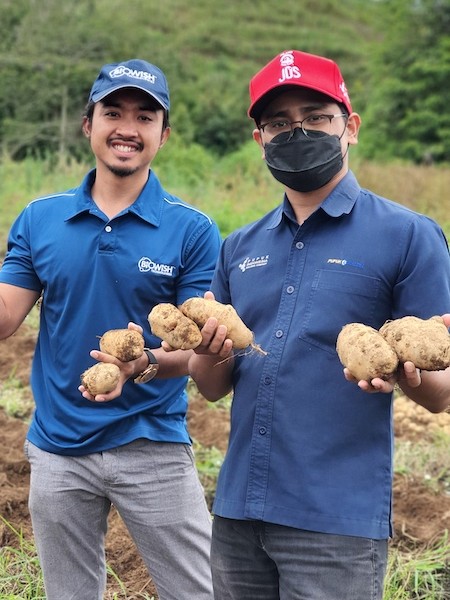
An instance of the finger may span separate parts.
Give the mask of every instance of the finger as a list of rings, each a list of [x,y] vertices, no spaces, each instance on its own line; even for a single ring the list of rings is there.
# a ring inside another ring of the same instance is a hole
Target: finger
[[[349,369],[345,367],[343,370],[344,376],[347,381],[352,382],[356,382],[358,381],[352,374],[349,370]]]
[[[167,352],[171,352],[177,350],[177,349],[171,346],[168,342],[164,341],[162,341],[161,344],[162,349]]]
[[[421,373],[420,369],[416,368],[413,362],[407,360],[403,366],[404,376],[407,384],[411,387],[418,387],[421,383]]]
[[[139,325],[133,322],[129,322],[127,327],[130,329],[137,331],[142,334],[143,334],[143,328]]]
[[[103,352],[97,350],[93,350],[90,352],[90,356],[94,359],[100,362],[115,364],[119,366],[122,364],[117,358],[113,356]]]

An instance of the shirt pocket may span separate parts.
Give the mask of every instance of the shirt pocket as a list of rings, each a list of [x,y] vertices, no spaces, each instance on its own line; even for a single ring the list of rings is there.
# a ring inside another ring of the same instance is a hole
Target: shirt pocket
[[[380,280],[374,277],[353,273],[333,271],[322,269],[316,271],[309,294],[305,301],[303,314],[300,321],[299,338],[334,354],[337,337],[342,327],[348,323],[358,322],[373,326],[381,284]]]

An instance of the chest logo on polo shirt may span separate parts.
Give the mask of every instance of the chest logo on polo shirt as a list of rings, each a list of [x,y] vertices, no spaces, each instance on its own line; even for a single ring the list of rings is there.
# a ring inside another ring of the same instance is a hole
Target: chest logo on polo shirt
[[[267,265],[269,260],[269,255],[265,255],[267,256],[262,256],[254,258],[247,257],[243,262],[239,264],[239,269],[243,272],[247,271],[246,270],[258,267],[263,267]]]
[[[138,267],[140,272],[150,272],[155,274],[160,275],[171,277],[173,276],[175,270],[174,266],[154,262],[153,260],[147,257],[142,257],[138,263]]]
[[[342,266],[351,266],[363,269],[364,267],[364,263],[359,261],[356,261],[348,259],[332,258],[328,258],[327,263],[330,264],[334,264]]]

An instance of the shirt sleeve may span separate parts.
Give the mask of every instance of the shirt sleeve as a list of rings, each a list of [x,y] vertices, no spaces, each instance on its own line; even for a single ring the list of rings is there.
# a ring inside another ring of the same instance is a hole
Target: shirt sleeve
[[[0,282],[6,283],[20,287],[40,292],[42,289],[42,285],[34,269],[30,244],[30,229],[29,224],[30,210],[26,207],[19,215],[14,222],[10,230],[8,238],[7,252],[0,273]]]

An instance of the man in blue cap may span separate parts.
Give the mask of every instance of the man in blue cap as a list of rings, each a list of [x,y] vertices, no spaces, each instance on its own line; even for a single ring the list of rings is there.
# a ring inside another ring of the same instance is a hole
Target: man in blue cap
[[[209,217],[164,190],[150,165],[169,136],[169,92],[165,76],[159,68],[140,59],[104,66],[93,85],[83,121],[83,132],[89,140],[97,164],[77,188],[40,198],[30,203],[17,218],[10,231],[7,254],[0,273],[0,339],[13,334],[41,296],[40,329],[33,363],[31,383],[36,407],[27,436],[26,451],[31,464],[30,505],[34,534],[44,577],[47,600],[101,600],[106,586],[104,539],[111,505],[116,506],[153,578],[160,600],[212,600],[212,588],[209,561],[211,520],[196,471],[186,424],[187,397],[185,389],[189,352],[165,353],[149,328],[147,315],[155,304],[166,302],[178,305],[190,297],[203,294],[209,287],[220,244],[219,230]],[[137,359],[126,363],[91,348],[98,347],[98,337],[108,330],[128,327],[143,331],[147,350]],[[98,360],[117,364],[122,372],[116,389],[93,397],[80,384],[80,374]]]

